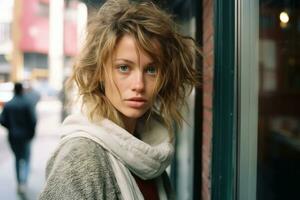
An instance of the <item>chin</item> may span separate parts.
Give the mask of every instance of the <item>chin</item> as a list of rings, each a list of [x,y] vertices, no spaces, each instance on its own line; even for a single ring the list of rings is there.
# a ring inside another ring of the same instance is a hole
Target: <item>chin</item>
[[[143,116],[144,113],[140,114],[141,113],[134,113],[125,115],[127,118],[137,119]]]
[[[129,112],[123,112],[122,114],[128,118],[135,119],[137,119],[143,116],[146,112],[147,111],[131,111]]]

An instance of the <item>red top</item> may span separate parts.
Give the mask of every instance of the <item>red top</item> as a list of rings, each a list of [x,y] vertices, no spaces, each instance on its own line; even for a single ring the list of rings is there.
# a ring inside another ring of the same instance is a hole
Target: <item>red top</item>
[[[140,190],[143,195],[145,200],[159,200],[158,190],[156,186],[155,181],[154,179],[147,180],[143,180],[136,176],[137,175],[132,174],[135,179],[138,186]]]

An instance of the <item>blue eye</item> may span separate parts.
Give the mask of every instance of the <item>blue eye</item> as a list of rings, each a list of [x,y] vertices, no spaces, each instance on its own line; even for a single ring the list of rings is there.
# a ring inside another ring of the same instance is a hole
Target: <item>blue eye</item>
[[[156,75],[157,71],[156,67],[154,66],[148,66],[146,69],[146,73],[150,74],[151,75]]]
[[[129,71],[129,67],[126,65],[120,65],[118,68],[120,72],[128,72]]]

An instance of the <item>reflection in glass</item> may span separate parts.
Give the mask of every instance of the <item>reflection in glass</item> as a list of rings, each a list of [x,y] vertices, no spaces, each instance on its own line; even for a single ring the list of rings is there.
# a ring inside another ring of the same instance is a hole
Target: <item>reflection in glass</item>
[[[257,200],[273,200],[300,199],[299,187],[300,175],[300,70],[300,14],[299,10],[300,6],[300,2],[296,0],[260,0],[259,47],[259,110],[258,133],[258,155],[257,178]]]

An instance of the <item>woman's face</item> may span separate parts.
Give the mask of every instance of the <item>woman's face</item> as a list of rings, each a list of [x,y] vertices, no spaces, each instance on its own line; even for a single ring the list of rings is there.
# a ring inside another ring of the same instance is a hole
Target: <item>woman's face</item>
[[[157,75],[157,68],[151,57],[146,53],[137,47],[134,38],[128,35],[124,35],[119,41],[116,46],[112,60],[112,62],[108,65],[112,67],[112,80],[106,76],[104,85],[105,87],[105,94],[106,96],[117,110],[126,118],[131,119],[136,119],[142,116],[152,105],[154,97],[154,91]]]

